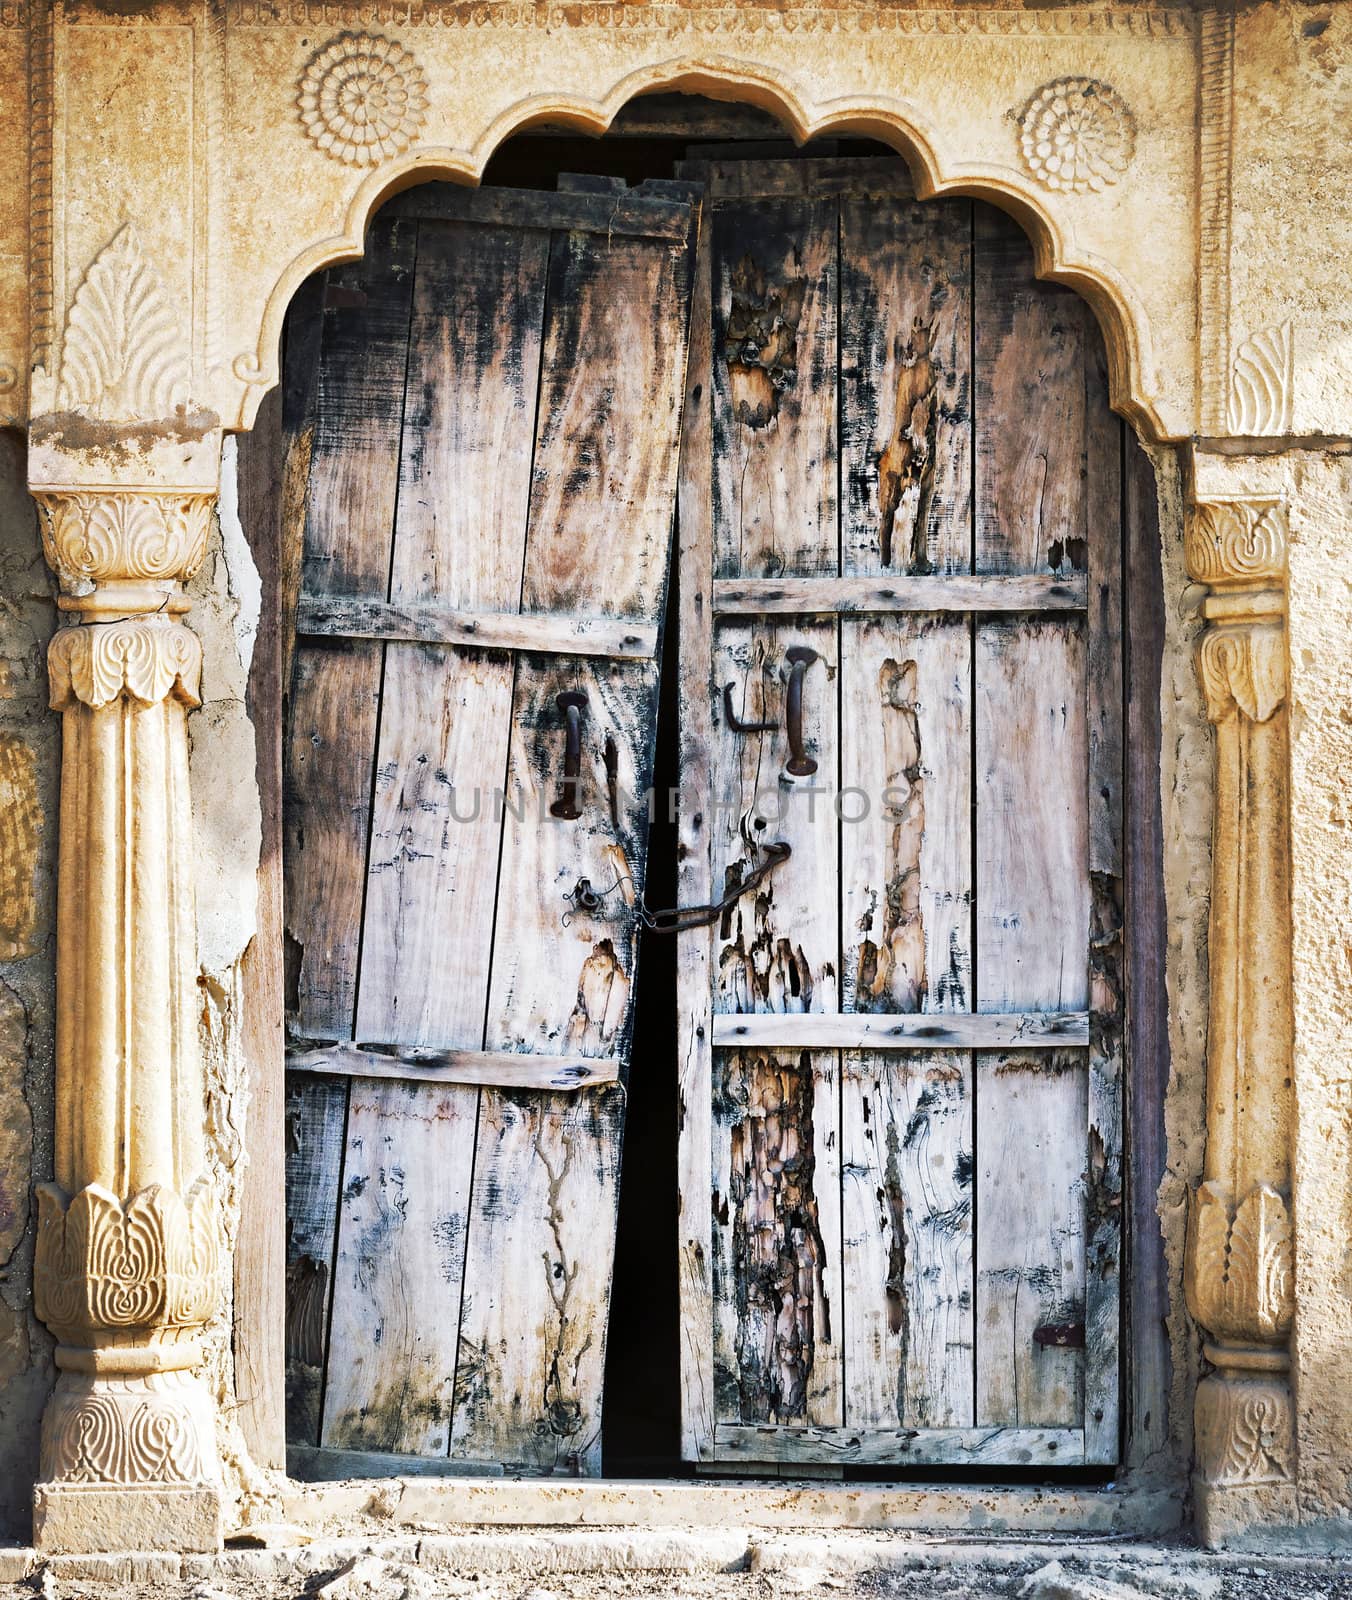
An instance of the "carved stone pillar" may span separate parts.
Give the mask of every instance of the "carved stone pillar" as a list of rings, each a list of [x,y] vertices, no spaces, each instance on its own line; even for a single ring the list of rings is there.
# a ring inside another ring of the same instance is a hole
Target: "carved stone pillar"
[[[1203,1351],[1209,1367],[1196,1396],[1195,1491],[1199,1531],[1206,1544],[1222,1544],[1268,1524],[1296,1523],[1294,1418],[1287,1343],[1293,1316],[1292,1247],[1289,1205],[1293,1125],[1286,608],[1287,509],[1281,493],[1241,493],[1232,486],[1255,481],[1221,462],[1199,468],[1185,536],[1189,575],[1207,587],[1198,663],[1209,718],[1215,729],[1215,798],[1209,947],[1210,995],[1204,1176],[1190,1207],[1185,1277],[1188,1307],[1207,1336]]]
[[[199,1053],[193,857],[186,714],[197,703],[202,648],[179,618],[189,606],[180,586],[203,558],[215,493],[210,489],[35,483],[48,561],[59,575],[66,621],[49,646],[51,705],[64,719],[59,861],[55,1182],[38,1187],[35,1310],[57,1337],[58,1382],[43,1420],[39,1482],[35,1488],[35,1542],[44,1549],[217,1548],[221,1538],[213,1402],[192,1372],[201,1359],[197,1333],[218,1309],[222,1253],[216,1209],[204,1162],[204,1083]]]

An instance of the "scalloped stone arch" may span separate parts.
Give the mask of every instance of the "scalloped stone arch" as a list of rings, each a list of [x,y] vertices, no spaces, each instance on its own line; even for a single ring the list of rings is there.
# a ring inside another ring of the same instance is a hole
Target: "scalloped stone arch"
[[[340,230],[304,246],[282,269],[267,300],[254,357],[238,357],[233,375],[246,386],[235,428],[251,427],[264,394],[280,381],[280,333],[290,300],[307,277],[331,265],[361,257],[369,221],[382,204],[406,188],[437,179],[476,185],[495,150],[510,137],[547,121],[603,136],[626,103],[647,92],[682,91],[762,109],[782,121],[798,145],[832,133],[872,138],[893,147],[911,168],[920,200],[956,194],[990,202],[1012,215],[1033,243],[1036,275],[1074,289],[1090,304],[1106,340],[1111,405],[1145,438],[1158,443],[1175,436],[1165,428],[1143,375],[1153,370],[1151,331],[1145,305],[1108,259],[1072,245],[1031,180],[1010,166],[945,159],[937,131],[914,102],[887,95],[829,99],[813,107],[789,86],[782,74],[740,58],[712,55],[663,59],[622,75],[602,98],[590,99],[560,92],[539,91],[523,96],[488,124],[468,149],[425,145],[373,167],[351,199]]]

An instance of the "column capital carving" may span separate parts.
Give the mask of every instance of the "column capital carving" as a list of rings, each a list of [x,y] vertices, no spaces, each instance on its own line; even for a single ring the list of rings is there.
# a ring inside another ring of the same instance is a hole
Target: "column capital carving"
[[[1198,647],[1198,668],[1209,720],[1215,724],[1238,712],[1257,723],[1267,722],[1285,701],[1287,683],[1285,630],[1280,620],[1225,624],[1207,628]]]
[[[1294,1311],[1293,1256],[1289,1210],[1285,1198],[1269,1185],[1258,1185],[1238,1203],[1221,1182],[1205,1181],[1193,1193],[1189,1207],[1185,1268],[1185,1289],[1190,1313],[1214,1338],[1241,1345],[1280,1345],[1291,1329]]]
[[[137,487],[78,488],[33,486],[32,491],[40,509],[45,555],[61,584],[63,609],[136,611],[163,608],[166,593],[195,572],[204,557],[216,495],[214,490]],[[94,596],[114,585],[118,592]]]
[[[190,708],[200,704],[201,645],[196,635],[179,623],[159,618],[134,618],[59,629],[52,639],[48,651],[50,707],[61,712],[78,703],[98,710],[125,695],[144,706],[154,705],[170,695]]]
[[[1263,495],[1210,496],[1193,498],[1185,529],[1185,560],[1190,578],[1213,589],[1284,587],[1287,567],[1288,521],[1286,504],[1279,496]]]
[[[39,1217],[34,1266],[35,1312],[63,1344],[95,1350],[112,1340],[168,1343],[208,1322],[219,1302],[220,1226],[213,1194],[203,1179],[183,1197],[167,1186],[153,1185],[125,1201],[96,1183],[71,1196],[50,1182],[37,1187]],[[112,1361],[89,1365],[117,1365],[115,1353]]]

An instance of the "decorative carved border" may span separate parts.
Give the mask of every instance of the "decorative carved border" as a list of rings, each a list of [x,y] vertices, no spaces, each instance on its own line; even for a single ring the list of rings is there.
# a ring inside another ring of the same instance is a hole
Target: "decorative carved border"
[[[1012,10],[920,10],[880,6],[876,0],[844,0],[838,5],[793,5],[779,12],[731,6],[629,3],[624,0],[580,0],[576,3],[531,3],[527,0],[261,0],[226,0],[232,25],[255,27],[533,28],[550,31],[565,27],[617,28],[670,33],[692,32],[745,35],[758,33],[887,32],[926,36],[992,35],[1038,37],[1111,34],[1144,37],[1180,37],[1192,34],[1193,19],[1183,11],[1134,9]]]
[[[1227,429],[1228,395],[1222,387],[1222,375],[1229,373],[1231,344],[1230,321],[1231,200],[1233,156],[1234,15],[1231,10],[1207,9],[1199,16],[1199,163],[1198,167],[1199,287],[1198,391],[1203,433],[1221,436]]]

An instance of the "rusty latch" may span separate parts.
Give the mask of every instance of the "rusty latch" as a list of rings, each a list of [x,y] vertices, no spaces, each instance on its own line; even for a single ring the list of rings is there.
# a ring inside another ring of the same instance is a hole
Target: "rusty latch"
[[[1033,1341],[1041,1347],[1068,1348],[1085,1348],[1085,1326],[1083,1322],[1068,1322],[1043,1324],[1033,1330]]]

